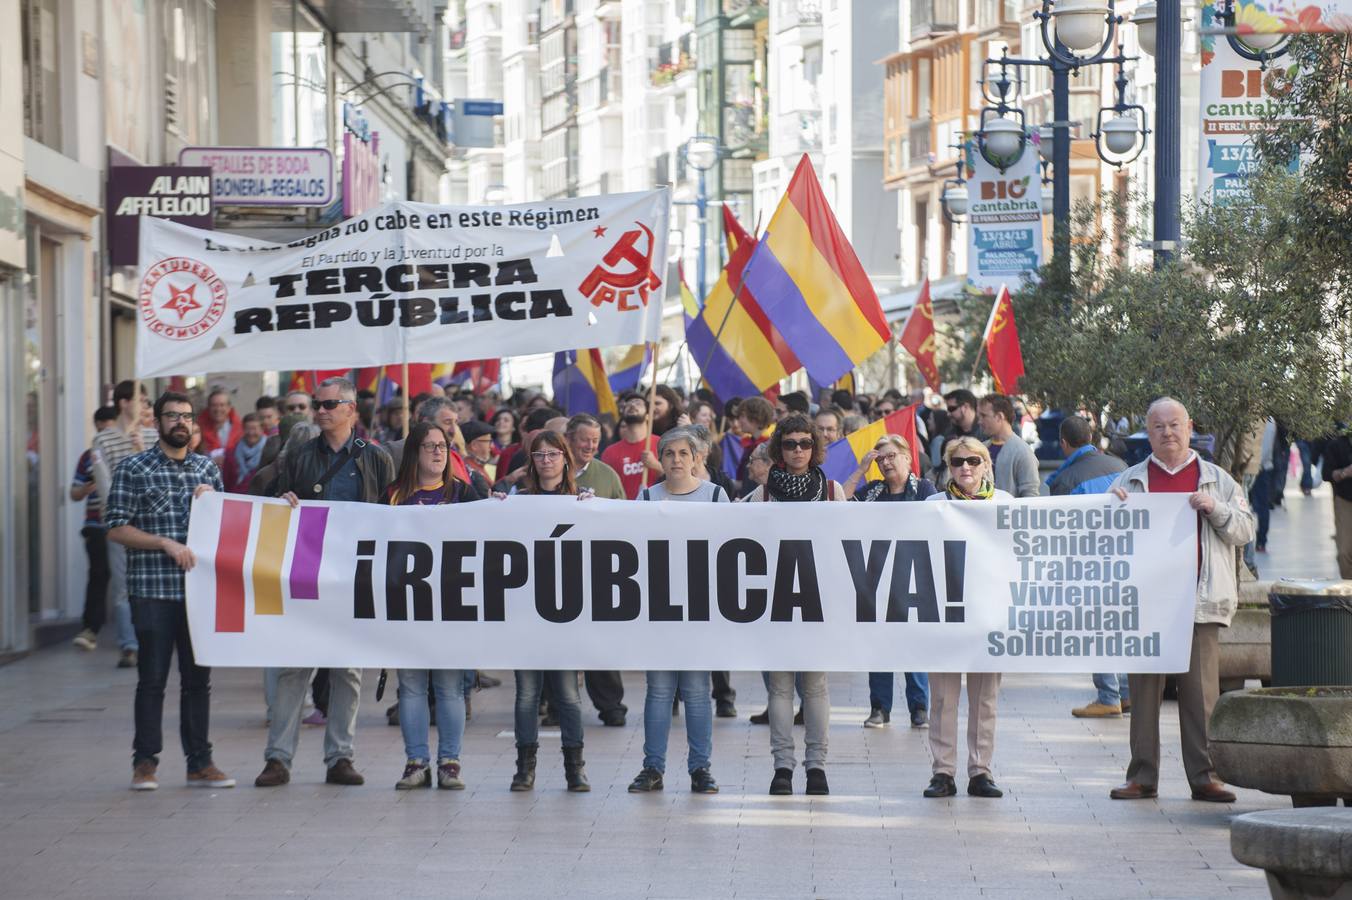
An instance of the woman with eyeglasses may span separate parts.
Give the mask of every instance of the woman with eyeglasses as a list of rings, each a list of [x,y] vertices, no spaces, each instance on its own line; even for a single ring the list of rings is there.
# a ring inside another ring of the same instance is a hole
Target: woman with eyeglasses
[[[793,694],[796,674],[801,680],[802,712],[805,728],[805,753],[806,793],[810,795],[830,794],[824,768],[827,752],[830,708],[826,672],[769,672],[768,676],[770,741],[775,770],[769,790],[770,795],[792,795],[792,778],[795,761]],[[819,429],[813,420],[801,413],[791,413],[781,420],[769,442],[770,467],[765,485],[752,492],[746,501],[800,502],[845,501],[847,496],[842,486],[828,478],[822,470],[826,449]]]
[[[1000,673],[967,673],[968,713],[968,794],[975,797],[998,798],[1004,795],[991,777],[999,683]],[[957,791],[954,777],[956,770],[957,716],[963,673],[930,673],[932,780],[922,794],[929,799],[955,796]],[[929,497],[928,501],[1013,501],[1013,495],[994,487],[991,460],[987,446],[975,437],[963,436],[950,440],[944,448],[944,461],[947,473],[943,491]]]
[[[517,751],[517,768],[511,783],[511,790],[516,792],[532,790],[534,786],[538,747],[539,713],[541,694],[547,681],[551,709],[558,717],[567,788],[571,792],[590,792],[583,756],[583,729],[576,670],[517,670],[514,719]],[[524,479],[511,489],[513,495],[544,495],[583,496],[591,494],[585,488],[581,494],[576,484],[571,452],[564,436],[552,431],[541,431],[531,440]]]
[[[397,670],[399,723],[405,747],[406,767],[395,789],[404,790],[433,786],[428,743],[430,727],[428,696],[429,685],[435,699],[437,734],[436,784],[441,789],[464,790],[460,754],[466,718],[465,695],[466,672],[462,670],[401,669]],[[478,492],[454,475],[450,454],[450,436],[433,422],[423,421],[414,426],[405,444],[405,448],[417,448],[417,452],[404,452],[397,475],[387,494],[387,502],[393,506],[458,504],[479,500]]]
[[[907,441],[899,435],[887,434],[878,439],[873,449],[866,454],[857,470],[845,484],[845,490],[851,493],[851,500],[862,502],[907,502],[924,500],[938,492],[928,479],[912,474],[912,453]],[[894,676],[892,672],[870,672],[869,677],[871,710],[864,727],[877,728],[888,726],[893,702]],[[905,672],[905,694],[912,728],[922,728],[928,725],[929,685],[926,673]],[[875,462],[883,479],[868,481],[853,489]]]

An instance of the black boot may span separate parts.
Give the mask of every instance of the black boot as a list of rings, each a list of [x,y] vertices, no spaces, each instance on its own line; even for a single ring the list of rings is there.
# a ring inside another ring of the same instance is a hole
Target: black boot
[[[510,790],[514,792],[521,792],[533,790],[535,778],[538,744],[518,745],[517,762],[517,770],[513,777]]]
[[[567,789],[571,792],[589,792],[591,789],[585,773],[585,762],[582,757],[583,747],[566,747],[562,749],[564,760]]]

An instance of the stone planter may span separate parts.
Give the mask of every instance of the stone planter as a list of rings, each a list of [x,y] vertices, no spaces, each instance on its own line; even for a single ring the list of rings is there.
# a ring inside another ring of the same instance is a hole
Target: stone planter
[[[1334,805],[1339,797],[1352,804],[1352,688],[1305,688],[1267,688],[1244,690],[1222,695],[1214,710],[1209,729],[1212,756],[1218,774],[1226,783],[1292,797],[1294,806]]]
[[[1219,629],[1219,674],[1221,691],[1226,692],[1242,689],[1246,680],[1257,679],[1266,687],[1270,685],[1272,664],[1271,651],[1271,616],[1265,600],[1261,606],[1238,608],[1229,628]]]
[[[1347,900],[1352,897],[1352,810],[1307,809],[1303,810],[1270,810],[1245,814],[1234,819],[1231,828],[1231,847],[1233,856],[1242,863],[1265,870],[1271,896],[1276,900]]]

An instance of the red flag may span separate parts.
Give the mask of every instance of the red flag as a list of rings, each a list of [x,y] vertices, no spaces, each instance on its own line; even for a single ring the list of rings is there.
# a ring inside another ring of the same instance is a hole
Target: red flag
[[[900,344],[912,355],[920,372],[932,390],[940,391],[941,382],[935,359],[936,344],[933,309],[930,293],[930,284],[927,278],[923,283],[918,297],[900,337]]]
[[[983,338],[983,342],[997,393],[1014,394],[1018,389],[1018,381],[1025,373],[1012,300],[1006,285],[1002,285],[995,302]]]
[[[469,384],[474,394],[478,395],[497,385],[500,378],[501,358],[480,360],[464,361],[456,363],[451,374],[451,380]]]
[[[750,235],[732,213],[729,206],[725,204],[722,208],[722,218],[727,252],[730,257],[738,246],[749,243],[753,240]]]
[[[885,418],[887,433],[896,434],[902,437],[907,443],[911,450],[911,472],[918,477],[921,475],[921,467],[920,454],[923,448],[919,441],[916,425],[916,417],[921,404],[917,403],[896,411]]]

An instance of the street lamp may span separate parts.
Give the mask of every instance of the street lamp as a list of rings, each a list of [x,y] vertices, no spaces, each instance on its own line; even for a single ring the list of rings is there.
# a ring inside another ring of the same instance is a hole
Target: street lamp
[[[706,181],[706,173],[718,163],[722,149],[715,138],[702,135],[696,135],[688,140],[683,147],[686,162],[698,172],[697,189],[695,204],[699,229],[697,269],[697,286],[699,303],[703,304],[706,293],[707,208],[708,204]]]
[[[1127,79],[1124,66],[1119,64],[1115,81],[1115,105],[1099,109],[1096,130],[1092,136],[1096,143],[1096,150],[1100,158],[1119,168],[1135,160],[1143,151],[1149,130],[1146,124],[1146,111],[1139,105],[1126,103]],[[1113,115],[1105,121],[1108,114]]]

